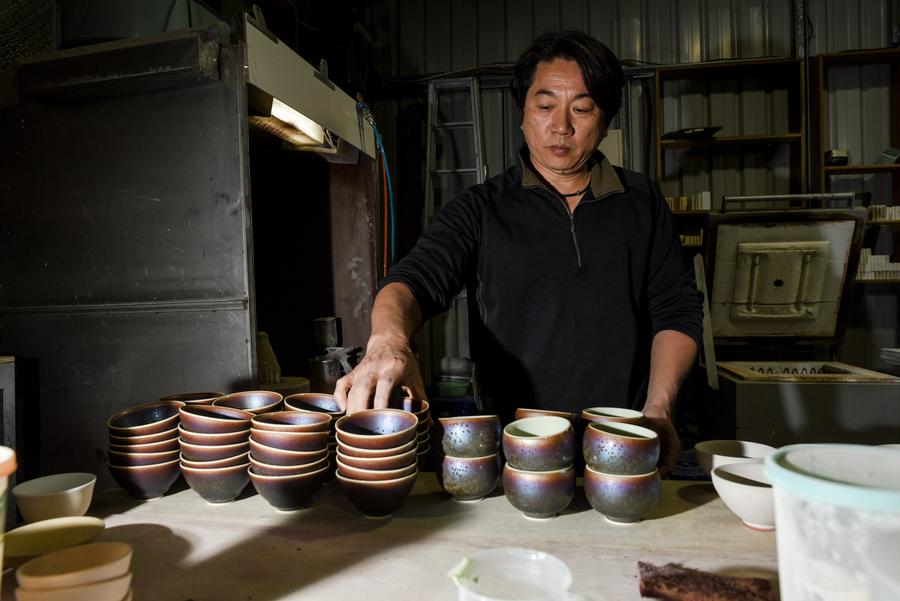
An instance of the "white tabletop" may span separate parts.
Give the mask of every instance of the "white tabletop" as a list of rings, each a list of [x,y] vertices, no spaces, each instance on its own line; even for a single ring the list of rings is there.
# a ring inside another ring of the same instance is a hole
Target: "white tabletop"
[[[249,487],[241,498],[232,503],[211,506],[180,482],[177,490],[156,501],[137,502],[118,489],[97,493],[89,514],[105,518],[108,527],[100,540],[126,541],[134,546],[133,583],[135,601],[272,601],[286,599],[342,601],[347,600],[455,600],[455,586],[445,574],[464,556],[489,547],[514,546],[536,548],[555,555],[567,563],[574,575],[573,591],[593,601],[639,599],[636,571],[638,559],[658,563],[678,562],[690,567],[721,573],[775,577],[777,570],[774,534],[749,530],[724,506],[709,483],[664,481],[660,503],[648,518],[632,527],[609,524],[588,505],[580,485],[572,505],[559,517],[544,521],[526,520],[499,492],[475,504],[454,501],[441,491],[432,473],[422,473],[405,507],[390,519],[376,520],[361,516],[343,496],[336,481],[324,487],[310,508],[290,513],[277,512]],[[14,586],[7,573],[2,597],[9,598]]]

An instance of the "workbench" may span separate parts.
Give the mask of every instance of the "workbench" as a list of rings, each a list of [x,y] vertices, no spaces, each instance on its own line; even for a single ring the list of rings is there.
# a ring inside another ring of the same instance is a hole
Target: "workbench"
[[[484,548],[508,546],[530,547],[550,553],[565,561],[573,573],[572,591],[591,601],[623,601],[640,598],[635,570],[638,559],[661,564],[672,562],[724,574],[777,577],[775,533],[757,532],[744,527],[720,500],[709,482],[664,481],[659,505],[645,520],[632,526],[612,525],[590,507],[579,484],[573,504],[557,518],[539,521],[523,517],[498,490],[480,502],[464,503],[449,498],[440,488],[433,473],[422,473],[404,507],[390,519],[373,519],[362,516],[343,495],[336,481],[325,486],[308,509],[281,513],[270,506],[249,486],[235,502],[211,506],[180,481],[165,497],[141,503],[117,489],[96,492],[89,514],[106,519],[107,528],[99,540],[128,542],[133,545],[134,601],[258,601],[293,600],[364,601],[456,600],[456,588],[446,574],[463,557]],[[14,586],[8,573],[3,586],[4,599],[10,598]]]

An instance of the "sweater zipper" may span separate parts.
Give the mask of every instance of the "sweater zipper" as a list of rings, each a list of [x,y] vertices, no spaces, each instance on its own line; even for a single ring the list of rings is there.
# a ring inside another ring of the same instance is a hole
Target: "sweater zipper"
[[[583,272],[583,267],[582,256],[580,252],[580,248],[577,240],[576,227],[574,216],[574,211],[570,210],[564,199],[558,196],[554,195],[559,199],[569,218],[571,237],[576,252],[578,273]]]

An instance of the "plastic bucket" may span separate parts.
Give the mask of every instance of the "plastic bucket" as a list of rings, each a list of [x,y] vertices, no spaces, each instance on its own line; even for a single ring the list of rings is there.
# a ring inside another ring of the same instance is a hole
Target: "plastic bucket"
[[[780,593],[782,601],[869,600],[871,588],[867,555],[871,543],[879,532],[900,529],[900,453],[893,449],[854,445],[795,445],[784,447],[765,458],[766,473],[774,488]]]
[[[4,548],[3,544],[4,540],[3,528],[5,527],[8,492],[8,481],[10,476],[16,471],[17,467],[15,451],[8,447],[0,446],[0,573],[3,567],[2,563],[4,552]]]

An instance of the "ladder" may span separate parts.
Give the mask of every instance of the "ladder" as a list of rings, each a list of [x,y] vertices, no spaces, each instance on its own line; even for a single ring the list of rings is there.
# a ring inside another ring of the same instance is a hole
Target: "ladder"
[[[438,79],[429,82],[428,99],[425,209],[423,213],[424,226],[428,225],[442,205],[471,185],[485,182],[487,170],[484,160],[480,91],[477,77]]]
[[[484,182],[487,175],[484,152],[480,89],[477,77],[430,80],[428,91],[427,140],[425,203],[422,226],[427,227],[444,204],[470,186]],[[421,329],[417,338],[417,346],[420,352],[419,365],[426,383],[432,381],[440,371],[442,357],[469,356],[467,302],[465,288],[455,297],[449,311],[430,320],[428,326]]]

